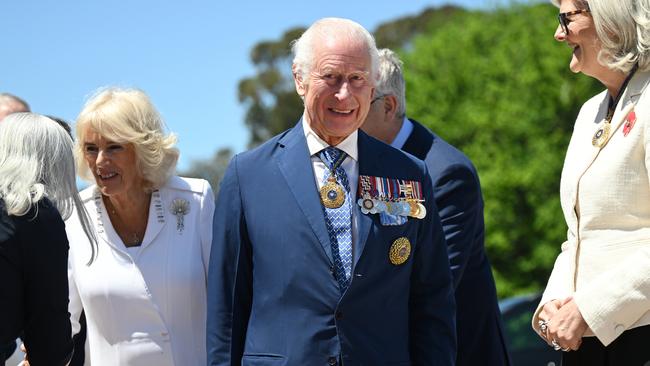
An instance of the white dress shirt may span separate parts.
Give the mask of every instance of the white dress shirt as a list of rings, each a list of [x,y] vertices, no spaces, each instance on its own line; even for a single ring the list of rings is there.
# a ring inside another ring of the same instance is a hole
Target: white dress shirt
[[[70,309],[73,334],[79,331],[79,317],[83,307],[86,315],[90,359],[93,366],[143,366],[206,365],[205,335],[206,313],[206,282],[212,235],[212,220],[214,209],[214,197],[209,183],[204,180],[172,177],[166,184],[152,195],[146,232],[141,247],[127,249],[113,228],[99,191],[93,186],[81,192],[85,207],[90,215],[98,238],[98,253],[94,263],[87,265],[91,253],[89,243],[75,214],[65,223],[70,245],[69,263]],[[171,207],[185,201],[189,207],[184,215],[173,215]]]
[[[356,200],[359,171],[358,156],[358,130],[356,130],[335,147],[345,152],[347,156],[341,165],[347,175],[350,190],[352,218],[352,242],[353,258],[355,258],[355,251],[358,246],[357,241],[357,220],[359,213],[358,205],[356,204]],[[311,158],[314,177],[318,189],[323,188],[326,169],[325,163],[318,156],[321,150],[331,146],[318,136],[310,127],[304,115],[302,119],[302,124]]]
[[[413,129],[413,123],[406,117],[404,117],[402,125],[398,133],[390,145],[395,148],[401,150],[411,133]]]

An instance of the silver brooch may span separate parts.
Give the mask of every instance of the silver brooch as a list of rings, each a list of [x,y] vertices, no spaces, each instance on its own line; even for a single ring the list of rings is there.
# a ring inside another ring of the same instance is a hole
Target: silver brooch
[[[177,222],[177,231],[182,232],[184,228],[184,216],[188,214],[190,210],[190,205],[188,201],[184,199],[174,199],[171,204],[170,209],[171,213],[176,216]]]

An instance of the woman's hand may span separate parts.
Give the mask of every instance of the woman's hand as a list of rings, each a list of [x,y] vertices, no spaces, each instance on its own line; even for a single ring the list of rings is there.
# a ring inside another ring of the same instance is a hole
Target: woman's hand
[[[551,341],[548,337],[548,331],[547,333],[548,326],[548,322],[559,310],[562,305],[562,300],[554,299],[544,304],[538,316],[539,321],[538,322],[538,333],[546,340],[549,345],[551,345]]]
[[[20,350],[24,353],[24,357],[23,361],[17,366],[30,366],[27,355],[26,347],[25,347],[24,343],[21,343],[20,348]]]
[[[581,314],[573,298],[569,297],[563,301],[560,307],[547,320],[547,327],[546,338],[547,342],[556,349],[561,349],[564,351],[575,350],[579,349],[584,334],[588,328],[588,326]]]

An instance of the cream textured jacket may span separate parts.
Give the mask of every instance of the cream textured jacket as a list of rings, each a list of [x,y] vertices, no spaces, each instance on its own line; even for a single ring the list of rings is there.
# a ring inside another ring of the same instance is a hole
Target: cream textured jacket
[[[610,139],[603,148],[593,147],[591,140],[607,112],[608,96],[606,92],[600,93],[584,104],[577,118],[562,172],[560,196],[562,208],[568,227],[568,239],[563,244],[539,306],[533,318],[533,328],[537,331],[537,320],[543,304],[554,299],[563,299],[572,295],[589,328],[585,336],[596,336],[606,347],[627,329],[650,324],[650,93],[649,89],[650,73],[639,71],[630,81],[619,102],[612,120]],[[632,124],[634,115],[637,120]]]
[[[141,246],[127,249],[112,226],[100,195],[94,185],[80,193],[98,236],[99,251],[95,261],[89,267],[87,263],[91,254],[87,239],[74,214],[65,224],[70,244],[69,266],[70,314],[74,333],[78,332],[80,311],[85,309],[91,366],[147,366],[206,365],[205,333],[206,321],[206,276],[212,237],[212,221],[214,209],[214,197],[209,183],[204,180],[173,177],[162,188],[152,193],[146,232]],[[182,201],[188,204],[185,214],[174,215],[171,206],[180,206]]]

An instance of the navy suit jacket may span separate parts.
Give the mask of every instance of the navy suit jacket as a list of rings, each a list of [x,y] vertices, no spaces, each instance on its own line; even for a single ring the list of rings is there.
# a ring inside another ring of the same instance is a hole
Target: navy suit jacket
[[[478,175],[471,161],[460,151],[414,120],[411,120],[414,128],[402,149],[425,161],[432,178],[435,202],[438,208],[448,248],[449,259],[455,287],[455,295],[457,310],[458,366],[498,366],[511,364],[506,346],[502,322],[498,305],[495,284],[484,246],[484,231],[483,202]]]
[[[334,275],[330,241],[302,126],[295,127],[257,148],[233,158],[221,184],[214,217],[214,233],[208,280],[207,348],[209,365],[296,365],[335,365],[342,359],[344,366],[367,365],[453,365],[456,353],[453,290],[444,237],[433,199],[431,181],[425,166],[421,161],[388,146],[359,131],[358,142],[359,174],[422,181],[427,215],[421,220],[411,218],[402,226],[382,226],[377,215],[358,214],[357,240],[352,282],[342,296]],[[409,259],[402,265],[391,265],[389,253],[392,242],[401,237],[407,237],[413,247]]]

